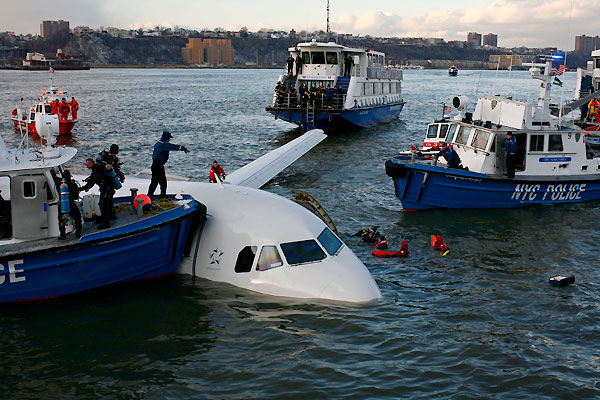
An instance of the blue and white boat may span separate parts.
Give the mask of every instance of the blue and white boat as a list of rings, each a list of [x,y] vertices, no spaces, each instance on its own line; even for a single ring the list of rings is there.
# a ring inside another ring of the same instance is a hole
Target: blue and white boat
[[[435,151],[412,151],[400,154],[386,162],[386,173],[394,180],[395,192],[405,210],[415,210],[441,208],[504,208],[521,207],[536,204],[570,203],[600,199],[600,138],[596,133],[584,131],[575,126],[569,127],[562,126],[560,117],[550,107],[550,90],[555,71],[552,65],[552,58],[548,57],[544,63],[530,64],[531,78],[542,80],[537,105],[498,96],[484,96],[479,98],[473,114],[463,113],[466,106],[465,98],[455,97],[452,104],[462,113],[452,120],[437,121],[429,126],[430,140],[447,142],[459,154],[463,168],[449,168],[442,158],[437,160]],[[514,179],[506,176],[506,138],[509,131],[513,133],[519,149],[516,153],[516,171]]]
[[[296,75],[283,74],[278,78],[285,90],[280,91],[276,89],[266,110],[278,118],[301,126],[305,131],[316,128],[328,131],[346,127],[355,128],[368,127],[398,117],[405,103],[402,98],[401,87],[402,73],[400,69],[386,66],[385,54],[377,51],[347,47],[333,42],[323,43],[314,41],[302,43],[288,49],[293,56],[299,55],[303,61],[302,70]],[[313,85],[317,88],[322,87],[321,93],[314,98],[304,102],[301,96],[301,87],[304,82],[309,91]],[[334,94],[328,96],[323,91],[327,88],[337,88]],[[348,55],[351,61],[350,72],[346,70]]]
[[[457,76],[458,74],[458,68],[454,65],[453,65],[449,68],[448,72],[449,76]]]
[[[115,198],[116,218],[108,229],[98,229],[94,222],[83,222],[82,237],[75,236],[72,218],[67,221],[66,240],[58,240],[59,234],[60,195],[55,178],[62,176],[63,166],[76,155],[74,148],[47,146],[36,148],[22,145],[20,149],[8,150],[0,137],[0,274],[0,302],[24,301],[54,297],[83,291],[113,284],[157,277],[174,272],[191,247],[189,231],[201,227],[206,217],[206,208],[188,196],[174,199],[163,209],[141,215],[133,212],[131,197]]]

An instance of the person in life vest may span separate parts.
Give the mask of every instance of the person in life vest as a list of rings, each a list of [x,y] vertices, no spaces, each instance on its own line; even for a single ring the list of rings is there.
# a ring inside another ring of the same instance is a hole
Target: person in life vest
[[[50,103],[51,107],[51,114],[59,114],[59,103],[58,99],[56,99]]]
[[[437,235],[437,236],[432,235],[432,246],[435,250],[443,252],[445,252],[449,249],[447,245],[443,242],[443,239],[441,235]]]
[[[209,173],[209,180],[212,184],[217,182],[216,177],[217,175],[221,181],[224,181],[226,176],[224,169],[218,164],[217,160],[214,160]]]
[[[401,245],[401,247],[396,253],[397,256],[400,257],[408,257],[409,252],[408,247],[408,243],[407,241],[403,241]]]
[[[385,236],[381,236],[379,239],[378,243],[374,246],[375,248],[380,250],[384,250],[388,248],[388,241]]]
[[[58,188],[63,182],[68,186],[69,196],[69,213],[74,222],[76,237],[78,238],[82,236],[82,228],[81,213],[77,204],[79,197],[79,193],[81,189],[77,181],[73,180],[69,170],[64,170],[62,174],[62,180],[57,180]],[[59,231],[60,233],[59,240],[66,240],[66,233],[65,218],[59,218]]]
[[[382,250],[376,250],[372,252],[372,255],[377,257],[384,258],[400,257],[403,258],[408,256],[409,252],[408,247],[408,243],[407,241],[403,241],[401,247],[397,252],[393,252]]]
[[[362,235],[363,239],[362,238],[361,242],[372,243],[376,243],[378,242],[381,235],[377,232],[377,227],[373,227],[366,231],[364,235]]]
[[[435,156],[436,158],[440,157],[444,157],[447,162],[449,168],[460,168],[461,161],[460,158],[455,150],[448,146],[447,142],[443,142],[441,148],[442,148]]]
[[[118,159],[119,147],[117,144],[112,144],[110,147],[108,153],[105,149],[99,154],[100,160],[112,166],[115,172],[121,183],[125,182],[125,176],[121,169],[122,162]]]
[[[72,97],[72,99],[70,103],[71,109],[72,119],[75,120],[77,119],[77,114],[79,106],[78,102],[76,101],[74,97]]]
[[[70,112],[70,108],[69,104],[64,97],[62,100],[59,105],[60,118],[63,120],[69,119],[68,118],[68,116]]]
[[[99,222],[102,224],[98,227],[101,229],[105,229],[110,227],[109,221],[112,215],[113,199],[115,192],[115,186],[113,178],[109,175],[109,171],[112,170],[112,166],[101,161],[96,162],[91,158],[86,159],[86,167],[91,170],[91,175],[83,181],[87,183],[81,187],[81,190],[87,191],[95,185],[98,185],[100,193],[99,204],[101,214]]]

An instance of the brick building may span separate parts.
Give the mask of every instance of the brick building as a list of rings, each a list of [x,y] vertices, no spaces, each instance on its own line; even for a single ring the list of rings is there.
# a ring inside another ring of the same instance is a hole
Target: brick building
[[[43,21],[40,25],[41,36],[45,38],[51,37],[62,34],[69,34],[69,21],[60,20],[58,21]]]
[[[497,35],[492,33],[487,33],[489,34],[483,35],[483,46],[489,45],[487,46],[497,47]]]
[[[575,52],[580,52],[584,53],[588,55],[594,50],[600,49],[600,36],[591,37],[591,36],[582,35],[575,37]]]
[[[186,64],[200,64],[214,66],[219,66],[234,65],[234,53],[231,41],[231,39],[213,38],[190,38],[185,48],[182,48],[182,52],[183,62]]]

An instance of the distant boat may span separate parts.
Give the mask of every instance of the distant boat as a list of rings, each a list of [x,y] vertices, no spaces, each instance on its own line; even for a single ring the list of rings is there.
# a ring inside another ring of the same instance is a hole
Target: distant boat
[[[371,126],[398,117],[405,103],[401,91],[402,71],[397,68],[387,67],[384,53],[370,50],[347,47],[333,42],[323,43],[314,41],[303,43],[289,49],[290,54],[300,54],[303,61],[302,70],[298,76],[280,75],[278,85],[266,110],[278,118],[301,126],[304,131],[315,128],[333,130],[345,127],[357,128]],[[351,59],[351,74],[344,74],[347,54]],[[309,94],[302,96],[302,84],[306,84]],[[309,93],[314,84],[313,93]]]
[[[457,76],[458,74],[458,68],[454,65],[450,67],[448,71],[449,76]]]
[[[89,70],[90,66],[88,62],[83,61],[80,56],[71,56],[67,55],[60,49],[58,49],[54,58],[45,56],[44,54],[38,53],[28,53],[22,63],[22,67],[17,67],[18,69],[37,70],[49,70],[51,67],[55,70]]]

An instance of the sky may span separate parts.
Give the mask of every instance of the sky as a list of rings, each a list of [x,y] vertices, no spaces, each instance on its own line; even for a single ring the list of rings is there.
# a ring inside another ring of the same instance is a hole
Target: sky
[[[383,37],[440,37],[446,40],[466,40],[467,32],[492,33],[498,34],[498,46],[556,47],[566,50],[573,50],[575,35],[600,36],[600,0],[367,0],[330,0],[330,26],[334,32]],[[177,26],[196,30],[220,28],[234,31],[244,27],[253,32],[265,27],[279,30],[326,30],[326,0],[72,0],[34,0],[22,1],[4,0],[0,17],[0,31],[39,34],[41,20],[68,20],[71,28],[81,25],[94,29],[112,27],[129,29]]]

